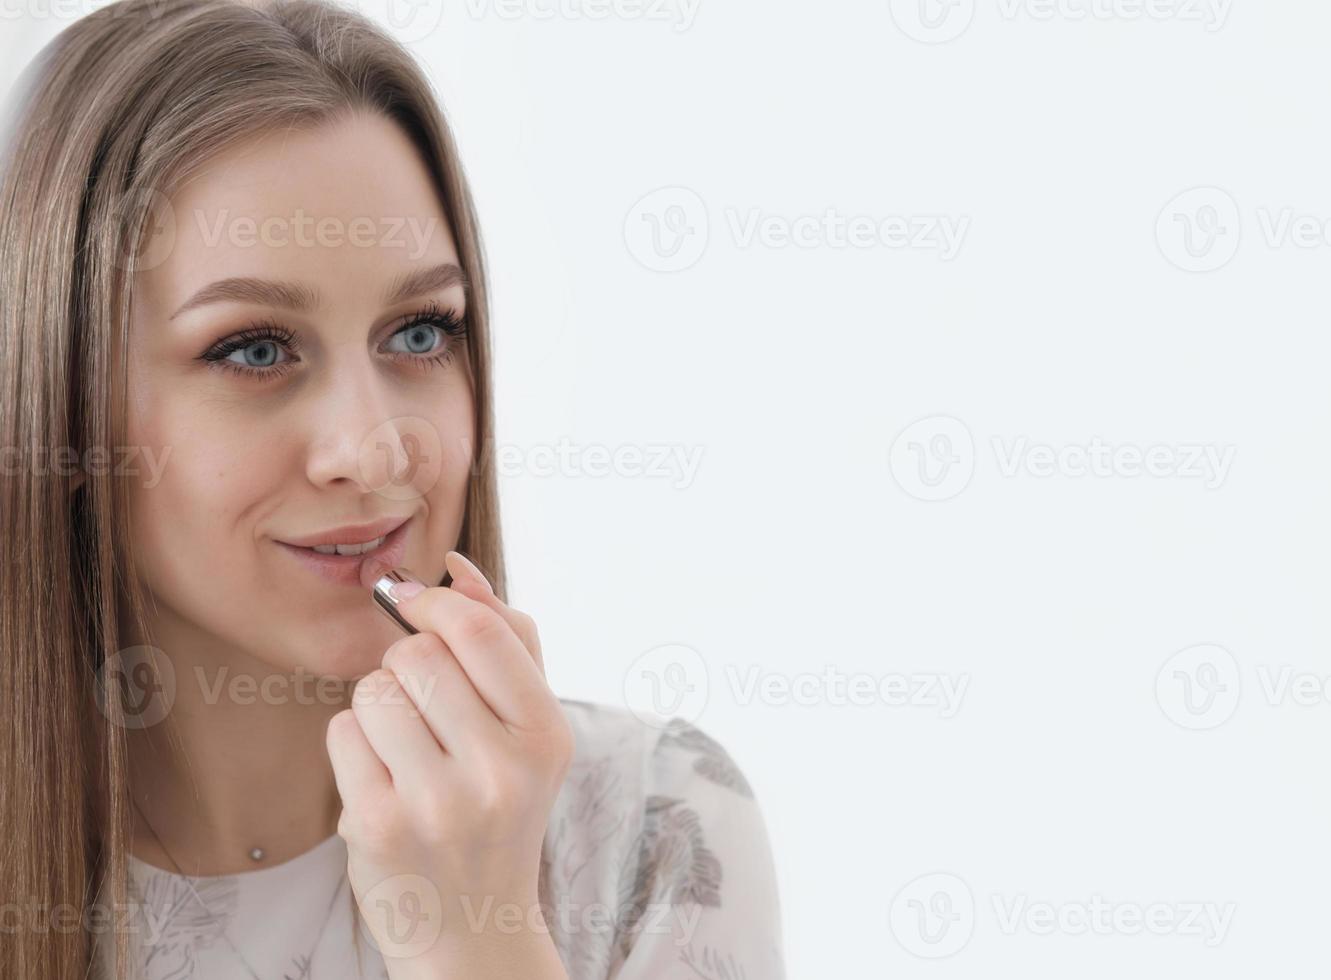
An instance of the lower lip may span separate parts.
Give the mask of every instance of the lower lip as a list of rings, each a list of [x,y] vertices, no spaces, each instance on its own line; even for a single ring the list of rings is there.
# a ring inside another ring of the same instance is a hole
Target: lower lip
[[[364,554],[347,556],[319,553],[310,548],[299,547],[280,541],[276,542],[282,549],[294,557],[312,572],[335,584],[361,586],[361,566],[368,561],[380,563],[382,568],[390,569],[401,564],[405,552],[407,521],[388,534],[378,547]]]

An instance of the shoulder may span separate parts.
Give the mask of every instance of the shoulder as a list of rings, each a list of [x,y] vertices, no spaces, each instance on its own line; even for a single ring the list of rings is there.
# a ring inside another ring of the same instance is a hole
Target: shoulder
[[[576,912],[592,905],[608,911],[604,928],[596,931],[583,920],[574,934],[559,936],[560,926],[551,924],[572,979],[626,977],[665,966],[662,956],[681,968],[730,951],[744,958],[752,970],[755,957],[779,957],[780,936],[776,886],[766,828],[752,785],[725,747],[700,726],[683,718],[654,715],[607,704],[560,699],[576,739],[574,760],[553,811],[545,844],[545,902],[566,902]]]
[[[631,759],[686,763],[705,779],[747,798],[753,798],[752,789],[723,745],[696,724],[677,716],[663,716],[612,705],[560,697],[559,701],[578,741],[574,760],[613,755],[626,761]]]
[[[641,809],[646,818],[677,802],[722,806],[757,805],[756,795],[744,772],[720,741],[696,724],[680,717],[668,717],[606,704],[563,698],[559,699],[575,737],[574,757],[564,789],[576,792],[579,787],[604,790],[614,788],[623,803]]]

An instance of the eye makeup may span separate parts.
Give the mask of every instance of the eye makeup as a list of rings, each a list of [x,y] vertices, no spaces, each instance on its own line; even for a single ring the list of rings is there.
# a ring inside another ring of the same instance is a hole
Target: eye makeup
[[[217,342],[197,358],[209,367],[252,378],[277,377],[288,373],[299,360],[300,340],[294,332],[270,319],[262,319]],[[443,336],[437,349],[422,352],[402,351],[385,351],[391,358],[423,369],[446,364],[454,357],[467,331],[467,317],[450,308],[444,310],[436,301],[430,301],[421,309],[404,317],[391,334],[387,343],[420,327],[429,327]],[[271,346],[287,355],[285,360],[274,360],[266,364],[245,364],[232,359],[233,353],[264,345]]]

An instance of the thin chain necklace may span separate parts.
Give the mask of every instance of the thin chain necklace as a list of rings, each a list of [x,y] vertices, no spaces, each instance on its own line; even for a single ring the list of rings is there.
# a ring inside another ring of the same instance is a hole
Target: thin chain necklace
[[[346,880],[347,871],[344,867],[335,889],[313,945],[303,961],[296,960],[300,972],[293,978],[284,974],[284,980],[310,980],[310,971],[313,956],[319,945],[337,899]],[[185,873],[152,826],[135,800],[131,796],[131,802],[163,852],[186,883],[194,897],[208,914],[220,923],[222,920],[215,915],[203,900],[195,888],[191,877]],[[263,980],[232,941],[223,926],[221,930],[222,937],[233,952],[238,957],[254,980]]]

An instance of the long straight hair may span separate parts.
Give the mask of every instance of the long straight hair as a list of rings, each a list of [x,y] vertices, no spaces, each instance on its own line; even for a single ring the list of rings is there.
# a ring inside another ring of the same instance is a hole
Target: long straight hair
[[[105,666],[123,645],[122,610],[142,627],[145,598],[131,574],[128,489],[117,467],[99,466],[75,479],[70,459],[116,459],[114,448],[124,444],[130,285],[154,205],[216,152],[274,130],[317,127],[355,111],[377,111],[402,127],[429,166],[470,284],[467,342],[474,398],[476,442],[458,549],[476,560],[503,599],[506,593],[493,454],[486,452],[493,428],[486,281],[479,227],[451,131],[422,71],[403,47],[354,10],[321,0],[120,0],[74,22],[42,50],[23,75],[6,116],[0,171],[0,538],[6,559],[0,585],[0,893],[0,978],[83,978],[91,972],[94,943],[85,916],[97,895],[109,891],[117,911],[126,903],[130,822],[124,721],[117,696],[96,701]],[[116,978],[126,976],[128,938],[116,927]]]

